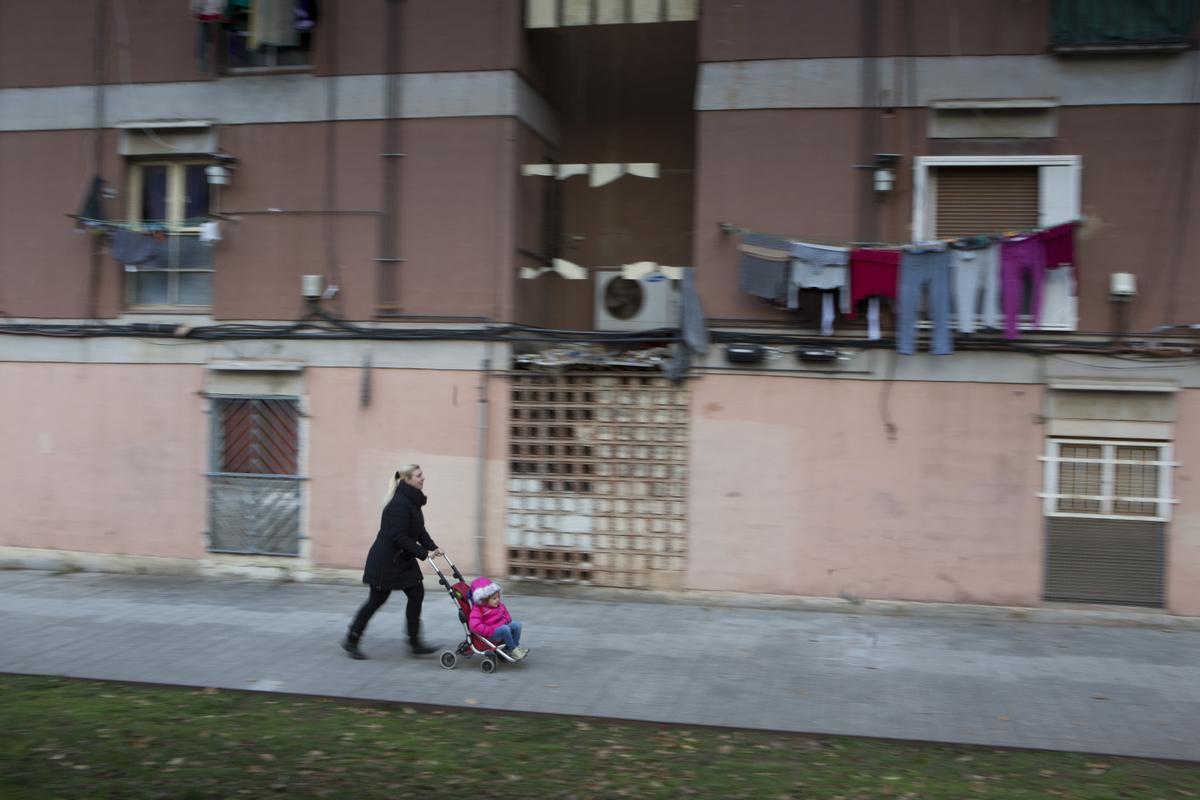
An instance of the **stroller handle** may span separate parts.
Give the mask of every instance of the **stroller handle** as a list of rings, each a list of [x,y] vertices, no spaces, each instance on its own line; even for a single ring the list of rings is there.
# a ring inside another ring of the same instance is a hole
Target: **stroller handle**
[[[439,578],[439,583],[448,589],[451,588],[443,572],[437,565],[436,558],[432,557],[427,559],[427,561]],[[449,566],[451,573],[458,582],[465,582],[465,579],[457,567],[451,560],[447,554],[443,551],[441,556]]]

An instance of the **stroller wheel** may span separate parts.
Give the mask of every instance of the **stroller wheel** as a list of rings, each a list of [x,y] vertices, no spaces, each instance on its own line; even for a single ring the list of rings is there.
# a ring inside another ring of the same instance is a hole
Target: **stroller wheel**
[[[457,658],[454,652],[447,650],[440,654],[440,665],[445,669],[451,669],[455,668],[457,662]]]
[[[481,671],[487,674],[493,673],[496,670],[497,666],[495,659],[491,657],[485,657],[480,664]]]

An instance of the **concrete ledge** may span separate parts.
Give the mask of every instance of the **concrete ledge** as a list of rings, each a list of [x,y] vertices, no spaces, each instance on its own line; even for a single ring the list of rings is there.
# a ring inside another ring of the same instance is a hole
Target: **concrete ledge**
[[[1200,631],[1200,617],[1174,615],[1159,609],[1129,607],[1057,604],[1037,607],[853,599],[692,590],[674,592],[600,587],[511,579],[504,584],[510,593],[540,596],[556,596],[578,600],[631,603],[635,602],[712,607],[767,609],[900,617],[906,616],[932,618],[976,620],[983,622],[1020,621],[1053,624],[1130,626]]]
[[[517,579],[501,581],[509,594],[593,601],[857,614],[879,616],[973,620],[981,622],[1021,621],[1044,624],[1101,625],[1200,631],[1200,617],[1174,615],[1158,609],[1058,604],[1034,607],[853,599],[692,590],[676,592],[600,587]],[[361,570],[314,566],[300,559],[211,554],[202,560],[0,546],[0,569],[45,571],[57,573],[88,572],[292,582],[361,586]],[[426,592],[443,592],[435,576],[426,572]]]

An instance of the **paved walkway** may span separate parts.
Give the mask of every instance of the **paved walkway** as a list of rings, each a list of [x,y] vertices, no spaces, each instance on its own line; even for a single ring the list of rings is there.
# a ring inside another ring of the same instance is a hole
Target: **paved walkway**
[[[1050,624],[1003,619],[906,616],[598,601],[527,595],[509,596],[510,609],[525,622],[529,660],[485,676],[474,661],[444,672],[435,657],[411,658],[403,648],[403,597],[397,596],[377,616],[362,645],[372,660],[353,663],[336,644],[365,591],[361,587],[99,574],[1,571],[0,581],[0,671],[272,691],[681,723],[981,744],[1200,760],[1200,630],[1174,627]],[[424,616],[430,640],[449,646],[462,634],[450,601],[440,589],[428,592]]]

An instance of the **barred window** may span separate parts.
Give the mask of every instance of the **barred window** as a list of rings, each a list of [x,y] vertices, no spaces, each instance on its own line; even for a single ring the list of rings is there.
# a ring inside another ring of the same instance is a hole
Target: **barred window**
[[[1047,515],[1162,520],[1170,519],[1170,506],[1177,501],[1171,498],[1171,447],[1166,443],[1054,439],[1048,442],[1045,464],[1045,490],[1042,495]]]

